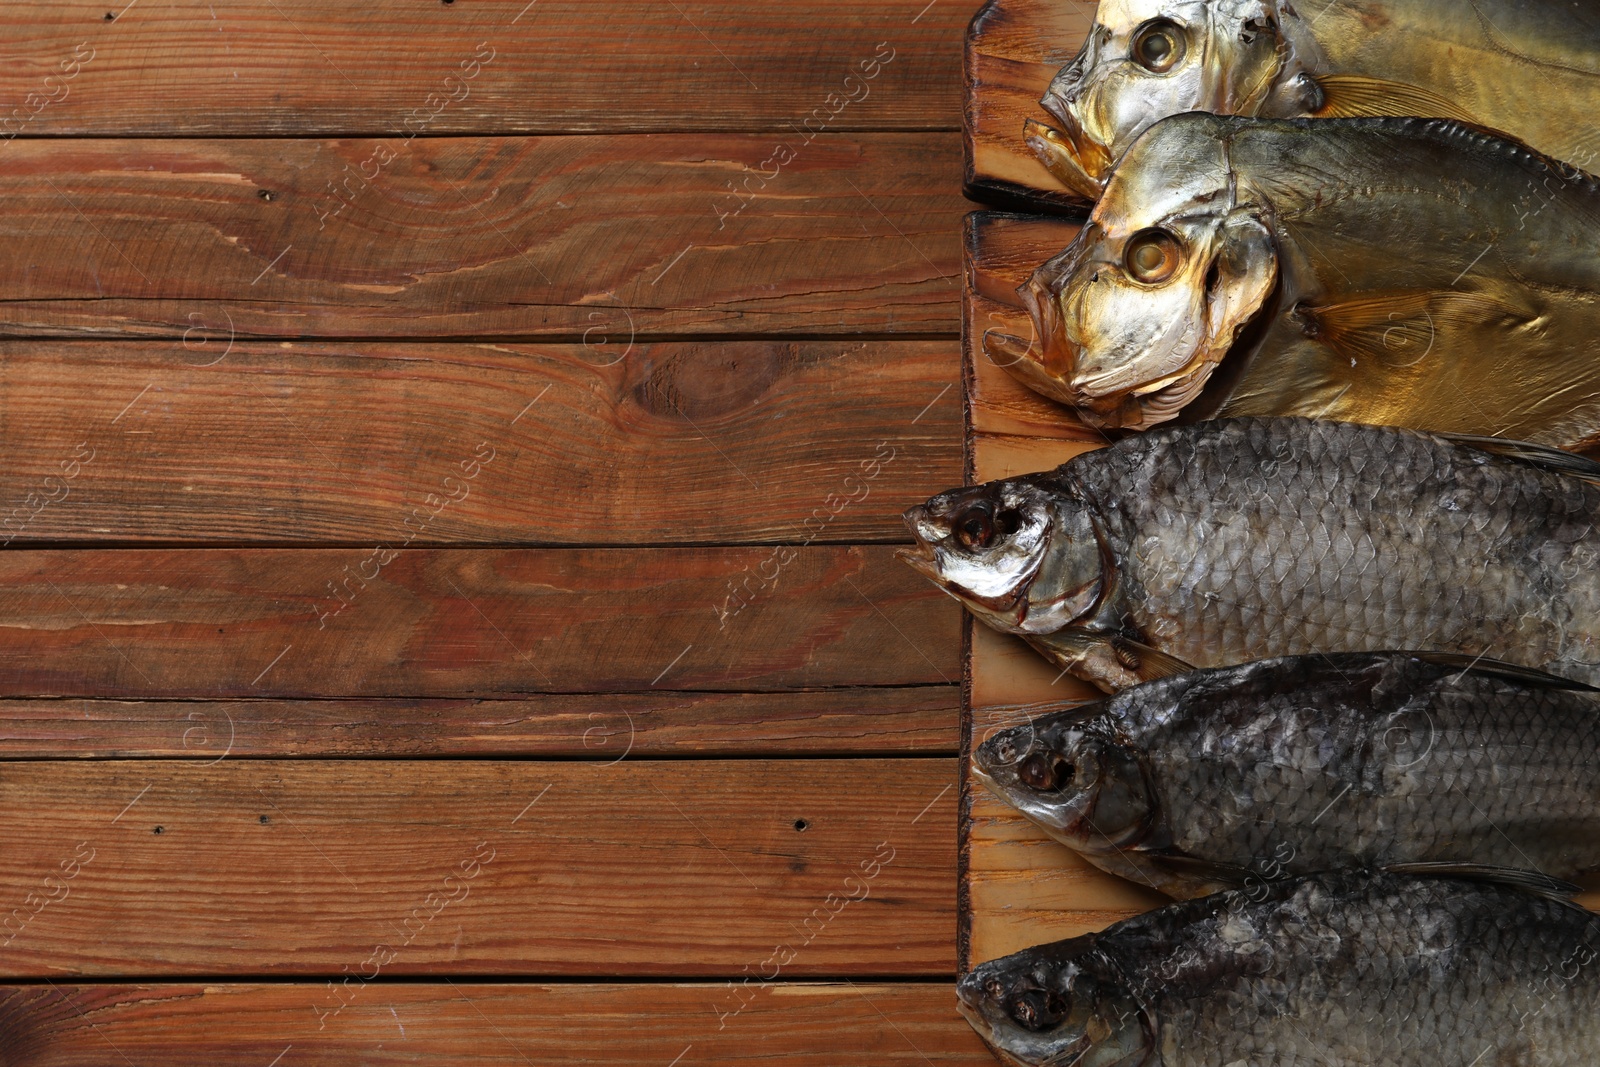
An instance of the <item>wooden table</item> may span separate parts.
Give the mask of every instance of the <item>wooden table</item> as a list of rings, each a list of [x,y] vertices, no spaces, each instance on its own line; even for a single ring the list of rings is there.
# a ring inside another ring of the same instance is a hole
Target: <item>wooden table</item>
[[[893,560],[901,508],[960,481],[961,44],[971,5],[922,0],[611,4],[550,0],[20,1],[0,10],[0,526],[0,821],[0,1062],[35,1065],[144,1064],[982,1064],[990,1057],[955,1012],[962,619],[957,606]]]

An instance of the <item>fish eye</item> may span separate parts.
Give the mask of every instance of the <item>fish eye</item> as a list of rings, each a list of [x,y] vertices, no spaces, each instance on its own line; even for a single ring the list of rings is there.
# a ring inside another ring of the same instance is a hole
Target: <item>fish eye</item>
[[[957,540],[968,549],[986,549],[992,541],[995,533],[995,525],[989,507],[985,505],[970,507],[955,518],[953,525]]]
[[[1155,284],[1165,281],[1175,273],[1181,261],[1181,249],[1176,238],[1166,231],[1158,229],[1148,229],[1135,234],[1127,243],[1124,256],[1125,267],[1129,276],[1140,283]]]
[[[1132,40],[1129,57],[1149,72],[1160,74],[1171,70],[1183,57],[1186,49],[1185,40],[1181,27],[1167,19],[1156,19],[1146,23],[1137,30]]]
[[[1012,1004],[1010,1014],[1019,1025],[1032,1032],[1038,1032],[1057,1027],[1067,1015],[1065,1000],[1054,992],[1036,989],[1032,989],[1018,995]]]
[[[1017,768],[1018,778],[1027,786],[1038,791],[1045,792],[1057,790],[1070,780],[1075,772],[1073,765],[1057,756],[1042,752],[1037,752],[1027,758]]]

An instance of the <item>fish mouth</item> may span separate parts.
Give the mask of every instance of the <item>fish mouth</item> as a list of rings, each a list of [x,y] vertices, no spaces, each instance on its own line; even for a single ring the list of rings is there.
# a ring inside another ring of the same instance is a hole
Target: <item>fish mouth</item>
[[[1112,386],[1106,383],[1119,372],[1109,369],[1096,376],[1079,372],[1086,350],[1069,332],[1056,288],[1078,276],[1086,250],[1069,260],[1065,253],[1039,270],[1016,291],[1032,322],[1037,340],[1035,344],[991,331],[982,338],[987,356],[1029,389],[1074,409],[1084,423],[1098,430],[1146,430],[1171,420],[1201,392],[1218,364],[1233,346],[1231,336],[1226,344],[1200,343],[1181,367],[1160,377]]]
[[[957,1009],[959,1013],[986,1044],[994,1050],[1003,1063],[1015,1064],[1015,1060],[998,1048],[993,1026],[985,1018],[977,1005],[968,999],[971,994],[964,987],[965,979],[957,982]]]
[[[970,767],[973,778],[991,792],[1002,800],[1007,799],[999,784],[990,772],[984,768],[975,756],[972,761]]]
[[[1037,1065],[1021,1058],[1006,1048],[998,1039],[994,1026],[983,1015],[981,1008],[983,994],[977,990],[977,984],[970,981],[976,972],[972,972],[957,981],[957,1010],[990,1049],[999,1061],[1007,1067],[1037,1067]],[[1078,1055],[1065,1057],[1057,1062],[1070,1064],[1075,1062],[1084,1050],[1076,1049]]]
[[[1099,145],[1090,141],[1086,146],[1075,121],[1064,131],[1030,118],[1025,120],[1023,134],[1025,142],[1044,168],[1070,191],[1092,203],[1098,201],[1104,191],[1110,168],[1109,154]]]
[[[982,339],[986,355],[1029,389],[1076,410],[1087,424],[1100,429],[1124,428],[1130,415],[1128,399],[1120,394],[1102,395],[1085,388],[1077,376],[1077,367],[1082,350],[1067,334],[1057,302],[1049,286],[1037,273],[1016,292],[1033,325],[1037,344],[990,330]],[[1070,275],[1076,268],[1070,266],[1064,273]]]
[[[895,555],[918,573],[931,580],[938,581],[940,577],[936,552],[924,533],[925,526],[930,524],[930,513],[926,505],[917,505],[903,511],[902,519],[915,541],[914,545],[898,548]]]
[[[915,547],[903,547],[896,550],[896,557],[924,577],[934,581],[940,580],[940,574],[936,559],[931,548],[920,544]]]

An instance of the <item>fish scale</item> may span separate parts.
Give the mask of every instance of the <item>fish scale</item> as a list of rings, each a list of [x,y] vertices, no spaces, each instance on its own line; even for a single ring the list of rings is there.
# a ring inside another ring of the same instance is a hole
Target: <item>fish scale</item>
[[[1153,431],[1116,447],[1084,455],[1062,469],[1123,536],[1114,544],[1131,616],[1153,645],[1200,666],[1327,649],[1364,650],[1416,646],[1497,656],[1600,682],[1600,664],[1592,651],[1600,625],[1600,535],[1591,516],[1600,515],[1600,489],[1520,463],[1485,463],[1462,447],[1431,435],[1297,419],[1246,419]],[[1266,492],[1242,493],[1237,467],[1277,453],[1277,469],[1260,473]],[[1280,631],[1247,618],[1253,608],[1284,623]],[[1558,550],[1530,559],[1525,552],[1528,541]],[[1432,633],[1413,632],[1418,617],[1429,619]],[[1445,493],[1457,495],[1455,510],[1438,505]],[[1565,528],[1566,541],[1551,541],[1547,531]],[[1536,590],[1561,589],[1553,604]],[[1560,635],[1564,619],[1577,620],[1571,633]],[[1211,447],[1193,449],[1197,435]]]

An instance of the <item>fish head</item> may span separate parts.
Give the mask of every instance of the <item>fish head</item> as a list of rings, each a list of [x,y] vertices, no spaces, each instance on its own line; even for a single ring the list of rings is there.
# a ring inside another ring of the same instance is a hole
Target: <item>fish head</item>
[[[1024,635],[1052,632],[1091,612],[1098,601],[1107,569],[1090,510],[1069,491],[1044,486],[1031,477],[999,481],[948,491],[904,512],[904,519],[917,544],[900,552],[899,557],[987,623],[1003,632]]]
[[[985,1041],[1009,1064],[1038,1066],[1111,1067],[1141,1063],[1153,1045],[1152,1030],[1135,1000],[1123,990],[1096,953],[1094,935],[1034,948],[979,965],[957,982],[958,1009]]]
[[[1095,22],[1077,56],[1057,73],[1040,102],[1061,128],[1033,123],[1025,130],[1027,142],[1047,169],[1077,194],[1096,200],[1115,164],[1147,128],[1160,119],[1197,110],[1217,114],[1288,116],[1306,113],[1317,101],[1315,83],[1302,77],[1303,67],[1281,27],[1296,20],[1274,0],[1101,0]]]
[[[975,775],[992,791],[1059,839],[1086,853],[1134,847],[1148,828],[1158,807],[1139,750],[1124,739],[1101,703],[999,732],[977,748],[973,757]]]
[[[1081,232],[1067,249],[1044,264],[1017,292],[1032,318],[1038,342],[1022,356],[995,360],[1033,389],[1078,409],[1086,421],[1103,428],[1143,429],[1170,420],[1200,392],[1237,337],[1265,307],[1277,284],[1280,258],[1268,208],[1254,198],[1230,167],[1225,120],[1203,115],[1185,115],[1156,125],[1132,148]]]

